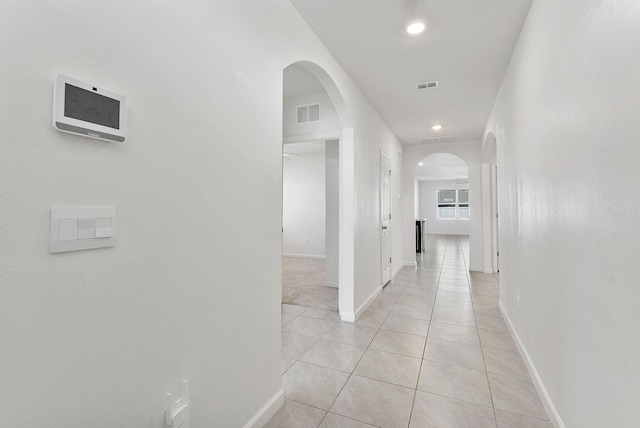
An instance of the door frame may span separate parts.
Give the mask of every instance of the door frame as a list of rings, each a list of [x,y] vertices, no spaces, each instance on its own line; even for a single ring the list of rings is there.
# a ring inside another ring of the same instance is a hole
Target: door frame
[[[381,286],[386,285],[391,279],[392,274],[391,243],[391,218],[392,214],[391,187],[392,171],[390,158],[381,149],[380,154],[380,169],[379,173],[380,187],[380,222],[381,256]],[[384,185],[385,177],[388,181],[386,194]],[[385,162],[388,167],[388,173],[386,173]],[[388,213],[385,213],[385,206],[388,210]],[[388,218],[385,218],[386,214],[388,214]]]
[[[491,196],[492,200],[491,203],[492,211],[491,215],[492,219],[492,266],[494,273],[499,272],[499,213],[498,206],[499,202],[498,193],[498,166],[495,164],[491,164]]]

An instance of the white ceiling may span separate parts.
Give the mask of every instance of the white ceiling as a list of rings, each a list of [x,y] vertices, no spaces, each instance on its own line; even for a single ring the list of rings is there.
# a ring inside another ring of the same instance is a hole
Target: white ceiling
[[[532,0],[290,0],[323,42],[354,80],[400,140],[406,144],[416,144],[420,139],[454,135],[457,141],[480,140],[499,87]],[[427,31],[419,36],[409,36],[404,30],[406,22],[415,17],[426,19]],[[437,80],[441,83],[439,88],[420,90],[416,89],[416,84]],[[290,82],[288,90],[298,95],[303,88]],[[430,130],[434,123],[440,123],[445,127],[439,131]]]

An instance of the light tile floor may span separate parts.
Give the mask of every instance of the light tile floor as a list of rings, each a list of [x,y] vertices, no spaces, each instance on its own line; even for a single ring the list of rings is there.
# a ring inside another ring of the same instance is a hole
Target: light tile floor
[[[286,403],[267,424],[268,428],[363,428],[367,427],[398,428],[525,428],[552,428],[535,388],[498,308],[499,285],[495,275],[468,273],[468,239],[462,237],[427,235],[426,252],[418,256],[418,268],[404,268],[383,290],[381,294],[356,323],[341,322],[337,313],[291,305],[282,305],[282,379]]]

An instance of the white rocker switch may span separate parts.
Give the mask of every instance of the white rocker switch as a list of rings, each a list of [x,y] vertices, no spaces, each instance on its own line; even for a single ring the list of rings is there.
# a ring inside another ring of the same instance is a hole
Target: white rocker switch
[[[59,222],[59,227],[58,236],[60,241],[70,241],[78,239],[78,219],[60,219]]]
[[[108,238],[112,236],[111,218],[99,218],[95,220],[95,238]]]
[[[111,247],[115,244],[116,230],[116,210],[112,207],[52,207],[51,211],[50,226],[50,243],[49,252],[54,253]]]

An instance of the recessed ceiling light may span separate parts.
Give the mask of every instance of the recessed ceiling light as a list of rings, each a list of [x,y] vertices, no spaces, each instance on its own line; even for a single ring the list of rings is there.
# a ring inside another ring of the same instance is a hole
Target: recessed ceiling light
[[[426,25],[422,22],[414,22],[409,24],[406,28],[407,33],[408,33],[412,35],[416,35],[421,33],[425,31],[426,27]]]
[[[425,164],[423,162],[419,162],[418,165],[418,166],[422,166]]]
[[[441,130],[442,129],[442,125],[438,124],[432,126],[432,130],[437,131]]]

